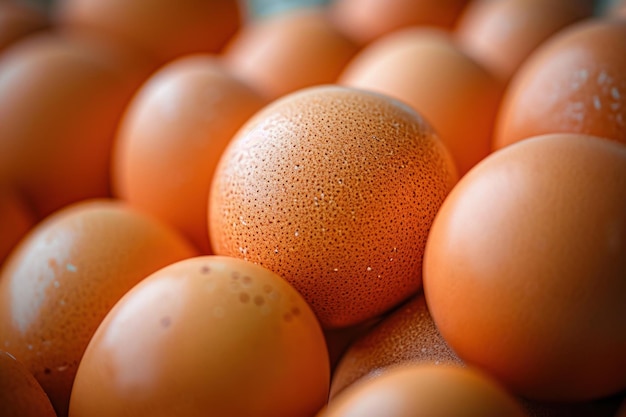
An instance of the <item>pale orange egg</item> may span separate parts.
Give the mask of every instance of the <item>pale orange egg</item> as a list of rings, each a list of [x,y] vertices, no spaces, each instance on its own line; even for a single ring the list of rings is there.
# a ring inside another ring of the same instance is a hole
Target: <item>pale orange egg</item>
[[[489,372],[519,395],[543,401],[585,401],[617,393],[626,389],[626,279],[626,145],[595,137],[572,134],[552,134],[527,139],[493,153],[462,178],[440,208],[429,235],[424,260],[424,290],[428,307],[441,334],[462,360]]]
[[[134,206],[146,210],[179,229],[205,253],[211,252],[207,230],[207,205],[210,185],[217,162],[226,146],[236,132],[252,114],[261,108],[267,102],[258,93],[235,78],[222,67],[219,60],[209,55],[193,55],[176,60],[161,69],[148,80],[134,98],[126,112],[117,135],[113,156],[112,178],[114,194],[124,199]]]
[[[186,54],[216,52],[220,49],[239,27],[241,19],[239,2],[235,0],[97,0],[57,0],[54,6],[54,12],[59,28],[97,36],[115,41],[126,47],[140,51],[152,57],[162,64]]]
[[[355,384],[330,401],[327,408],[318,414],[317,417],[402,417],[417,416],[458,417],[522,417],[526,416],[521,406],[510,393],[503,388],[500,383],[476,368],[466,368],[448,365],[434,365],[413,364],[395,366],[377,377],[361,381]]]
[[[519,70],[506,91],[496,125],[494,148],[498,149],[532,136],[551,133],[578,133],[592,135],[626,143],[626,41],[626,20],[610,19],[593,19],[569,27],[552,37],[533,53]]]
[[[38,216],[44,216],[67,204],[91,197],[104,197],[110,194],[109,186],[111,150],[116,129],[123,112],[133,93],[145,76],[145,68],[142,62],[119,54],[106,44],[80,38],[68,38],[52,33],[28,38],[18,43],[0,56],[0,179],[11,182],[31,202]]]
[[[504,86],[501,81],[459,49],[449,34],[440,30],[409,28],[385,36],[363,49],[348,65],[339,79],[339,84],[383,93],[404,101],[425,117],[451,152],[461,176],[491,152],[492,133]]]
[[[565,27],[577,21],[592,16],[595,0],[473,0],[465,10],[459,20],[455,32],[462,48],[502,80],[508,81],[532,52],[548,38]]]
[[[150,416],[264,416],[279,417],[312,416],[326,403],[330,373],[327,352],[321,328],[313,313],[300,294],[279,276],[257,265],[236,258],[205,256],[181,261],[159,270],[141,282],[120,300],[99,327],[90,343],[80,364],[72,392],[69,417]]]
[[[104,200],[96,200],[71,205],[55,213],[36,226],[11,254],[0,272],[0,349],[6,350],[23,363],[44,388],[59,415],[66,416],[71,388],[78,364],[91,337],[109,310],[126,291],[149,274],[170,263],[193,256],[197,253],[181,236],[160,222],[119,202]]]
[[[273,102],[258,113],[235,136],[223,155],[215,172],[209,205],[209,228],[214,253],[242,258],[266,267],[284,278],[304,295],[325,328],[349,326],[378,316],[420,290],[423,250],[432,221],[445,197],[457,180],[454,164],[446,148],[419,114],[408,106],[387,96],[346,87],[323,86],[305,89]]]
[[[246,25],[231,39],[224,52],[225,61],[233,73],[259,90],[269,98],[273,99],[299,89],[321,84],[333,83],[357,50],[356,45],[338,32],[330,22],[323,10],[316,8],[310,9],[294,9],[250,22]]]
[[[335,0],[330,7],[330,14],[336,26],[359,44],[364,45],[380,37],[399,29],[411,26],[434,26],[449,29],[454,26],[458,17],[469,1],[465,0]]]

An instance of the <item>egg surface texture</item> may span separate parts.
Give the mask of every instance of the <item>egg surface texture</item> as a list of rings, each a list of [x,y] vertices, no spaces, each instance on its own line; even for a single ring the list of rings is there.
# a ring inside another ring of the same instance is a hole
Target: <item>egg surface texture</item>
[[[181,261],[157,271],[134,288],[116,305],[96,332],[79,367],[70,405],[70,417],[183,416],[190,417],[213,416],[230,416],[285,417],[314,415],[326,402],[329,380],[329,363],[322,330],[312,311],[298,293],[283,279],[264,268],[239,259],[223,257],[204,256]]]
[[[544,401],[582,401],[610,395],[626,388],[626,207],[626,147],[622,144],[584,135],[553,134],[528,139],[494,153],[478,165],[460,181],[441,208],[429,236],[424,263],[424,290],[430,311],[441,334],[461,359],[488,371],[520,395]]]
[[[425,121],[409,107],[386,96],[343,87],[323,86],[300,91],[275,102],[253,117],[237,134],[223,155],[215,173],[209,208],[209,223],[212,245],[216,254],[239,257],[264,266],[282,276],[303,294],[325,327],[347,326],[372,318],[395,305],[421,288],[422,257],[428,231],[439,207],[456,179],[454,164],[447,150]]]

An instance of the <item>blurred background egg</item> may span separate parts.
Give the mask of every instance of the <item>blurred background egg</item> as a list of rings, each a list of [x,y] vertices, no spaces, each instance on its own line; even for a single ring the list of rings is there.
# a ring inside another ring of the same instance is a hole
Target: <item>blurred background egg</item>
[[[237,0],[110,0],[57,0],[52,11],[59,28],[73,32],[85,33],[107,39],[141,52],[155,59],[158,63],[163,64],[173,59],[190,53],[217,52],[239,27],[241,20],[241,11]]]
[[[225,62],[233,73],[259,90],[269,98],[273,99],[302,88],[334,82],[347,63],[357,51],[356,45],[336,30],[321,8],[294,9],[255,20],[246,25],[231,39],[224,52]]]
[[[68,204],[87,198],[109,196],[111,150],[116,129],[126,105],[146,74],[143,62],[120,53],[109,45],[84,38],[67,37],[49,33],[30,37],[17,43],[0,56],[0,182],[9,182],[24,195],[40,218]]]
[[[0,53],[6,48],[14,42],[26,36],[47,28],[51,25],[48,18],[41,10],[20,0],[5,0],[0,2]]]
[[[119,301],[97,330],[80,364],[73,389],[69,417],[174,415],[185,416],[270,416],[277,417],[312,416],[326,403],[330,373],[328,355],[320,326],[309,306],[295,290],[279,276],[257,265],[235,258],[206,256],[184,260],[159,270],[136,286]]]
[[[262,265],[280,275],[302,293],[326,328],[350,326],[377,316],[396,305],[421,289],[421,264],[427,235],[436,212],[458,177],[450,154],[427,123],[410,107],[387,96],[340,86],[323,86],[301,90],[271,103],[253,117],[235,136],[221,158],[214,176],[209,203],[209,226],[213,253],[241,258]]]
[[[472,0],[459,19],[455,34],[462,48],[470,55],[504,81],[508,81],[531,53],[549,37],[563,28],[577,21],[591,16],[594,10],[595,0]]]
[[[0,408],[2,417],[56,417],[54,410],[46,394],[37,381],[25,366],[19,362],[11,355],[4,351],[0,350]]]
[[[584,401],[614,394],[626,388],[626,279],[626,145],[595,137],[572,134],[553,134],[528,139],[493,153],[462,178],[441,207],[429,235],[424,261],[424,291],[430,312],[443,337],[464,362],[484,369],[521,396],[546,401]]]
[[[451,29],[469,0],[336,0],[331,3],[329,12],[333,21],[340,30],[360,45],[366,44],[384,35],[399,29],[411,26],[434,26],[446,29]]]
[[[35,216],[21,195],[9,186],[0,186],[0,230],[2,231],[0,235],[0,269],[2,264],[11,251],[36,222]]]
[[[197,254],[184,239],[163,224],[118,202],[97,200],[78,203],[55,213],[36,226],[10,255],[0,272],[0,348],[9,352],[24,364],[44,388],[59,416],[67,415],[70,391],[78,364],[91,337],[106,314],[116,301],[135,284],[156,270],[171,263]]]
[[[209,190],[214,171],[220,156],[233,135],[250,116],[266,104],[266,100],[258,93],[232,76],[221,64],[216,57],[208,55],[192,55],[175,60],[153,75],[137,93],[126,112],[117,135],[113,156],[112,180],[114,193],[131,204],[149,212],[179,229],[205,253],[210,253],[210,248],[207,227],[207,209]]]
[[[597,136],[626,143],[626,20],[596,18],[568,27],[547,41],[530,56],[513,79],[505,95],[496,126],[494,147],[498,149],[531,136],[550,133],[579,133]]]
[[[442,366],[418,364],[395,366],[376,378],[364,380],[352,386],[330,401],[328,407],[316,417],[402,417],[411,416],[468,417],[478,416],[485,417],[522,417],[527,416],[517,401],[495,380],[477,369],[451,366]]]
[[[504,85],[488,71],[461,51],[446,32],[438,30],[418,28],[408,28],[385,36],[363,49],[348,65],[339,79],[339,84],[383,93],[404,101],[425,117],[451,152],[461,176],[491,152],[492,132]]]

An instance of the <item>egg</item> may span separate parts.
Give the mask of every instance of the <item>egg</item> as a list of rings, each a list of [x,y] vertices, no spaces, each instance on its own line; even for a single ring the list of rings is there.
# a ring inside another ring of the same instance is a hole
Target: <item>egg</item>
[[[2,233],[0,237],[0,269],[2,264],[11,251],[36,222],[35,216],[23,197],[17,192],[9,186],[0,187],[0,229]]]
[[[464,0],[337,0],[331,3],[329,12],[334,24],[356,42],[361,45],[367,44],[385,35],[400,29],[412,26],[433,26],[448,29],[453,27],[458,17],[469,1]]]
[[[532,54],[516,74],[505,94],[495,130],[494,147],[498,149],[531,136],[552,133],[579,133],[597,136],[626,143],[626,41],[626,20],[596,19],[579,23],[560,32],[545,43]]]
[[[135,96],[126,111],[117,134],[112,157],[112,180],[114,195],[121,197],[132,205],[147,211],[179,229],[205,253],[210,252],[206,213],[209,190],[214,170],[224,149],[239,127],[254,113],[266,104],[266,100],[257,92],[232,76],[215,56],[205,55],[190,55],[173,61],[154,74],[142,87]]]
[[[479,62],[503,80],[508,81],[533,51],[551,36],[572,23],[591,16],[594,8],[594,0],[475,0],[465,9],[458,22],[455,34],[462,48]]]
[[[310,308],[298,293],[279,276],[261,267],[239,259],[225,257],[203,256],[182,261],[163,268],[142,281],[119,301],[100,326],[90,343],[80,364],[73,389],[69,417],[163,415],[200,416],[260,416],[285,417],[314,415],[326,402],[329,380],[328,356],[321,328]]]
[[[9,352],[24,364],[46,391],[59,416],[66,416],[72,383],[81,357],[91,337],[106,314],[119,298],[134,285],[149,274],[170,263],[193,256],[197,253],[181,236],[158,221],[119,202],[103,200],[81,202],[67,207],[55,213],[36,226],[10,255],[0,272],[0,348]]]
[[[492,154],[461,179],[442,206],[431,229],[424,258],[424,292],[432,317],[443,337],[463,361],[487,371],[520,395],[542,401],[583,401],[602,397],[626,389],[626,279],[626,148],[623,144],[584,135],[570,134],[551,134],[527,139]]]
[[[11,182],[32,204],[39,219],[66,205],[83,199],[110,196],[109,168],[113,138],[124,109],[132,95],[143,79],[145,69],[141,60],[118,53],[116,48],[87,38],[73,38],[47,33],[22,40],[0,56],[0,163],[0,180]]]
[[[230,41],[224,51],[225,62],[233,73],[259,90],[271,100],[302,88],[334,82],[348,62],[357,51],[357,46],[339,32],[329,21],[322,8],[297,8],[253,21],[243,27]]]
[[[380,376],[354,385],[329,402],[327,409],[319,413],[317,417],[376,417],[380,416],[393,417],[418,416],[456,417],[474,416],[491,417],[507,416],[512,417],[527,416],[514,398],[496,381],[478,369],[450,366],[422,365],[413,365],[398,366],[388,370]]]
[[[240,6],[238,0],[138,0],[130,1],[122,0],[57,0],[53,9],[57,26],[63,31],[84,33],[113,41],[151,57],[161,64],[191,53],[218,52],[235,32],[241,23]]]
[[[24,365],[16,360],[13,356],[6,352],[0,350],[0,409],[3,417],[56,417],[54,410],[46,394],[37,381]]]
[[[413,363],[432,364],[438,365],[443,364],[464,365],[458,357],[449,347],[438,331],[429,313],[423,295],[419,294],[410,300],[386,317],[372,329],[355,341],[343,355],[333,374],[330,395],[331,400],[348,387],[360,380],[375,377],[387,369],[397,365]]]
[[[339,86],[320,86],[299,91],[274,102],[255,115],[235,136],[222,156],[214,175],[209,204],[209,228],[214,254],[241,258],[266,267],[290,282],[306,299],[325,328],[349,326],[371,319],[398,304],[421,288],[421,264],[427,235],[437,210],[457,179],[454,164],[446,148],[419,114],[406,105],[387,96]]]
[[[440,30],[417,28],[408,28],[385,36],[363,49],[346,67],[339,80],[340,84],[387,94],[405,102],[414,108],[428,120],[452,154],[461,176],[491,152],[492,132],[504,85],[487,70],[460,50],[448,34]]]
[[[16,41],[29,35],[47,28],[50,26],[48,19],[40,10],[22,1],[7,0],[0,2],[0,52],[1,52]]]

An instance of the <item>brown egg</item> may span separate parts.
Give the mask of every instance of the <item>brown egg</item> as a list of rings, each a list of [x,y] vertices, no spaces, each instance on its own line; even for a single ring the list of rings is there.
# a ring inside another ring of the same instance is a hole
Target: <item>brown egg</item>
[[[492,72],[507,82],[532,52],[548,38],[563,28],[579,20],[589,17],[593,14],[594,0],[476,0],[471,2],[460,17],[455,33],[463,49]]]
[[[236,258],[205,256],[182,261],[157,271],[126,294],[108,315],[93,337],[81,362],[73,389],[69,417],[151,416],[268,416],[277,417],[312,416],[326,403],[329,380],[328,356],[320,326],[310,308],[296,291],[279,276],[257,265]]]
[[[125,46],[144,52],[162,63],[190,53],[217,52],[235,32],[240,24],[241,16],[237,0],[112,0],[58,0],[54,6],[55,16],[61,29],[87,33],[116,41]]]
[[[49,27],[49,23],[47,17],[37,8],[22,1],[5,0],[0,2],[0,52],[16,41],[26,36]]]
[[[506,92],[497,122],[494,147],[498,149],[523,139],[536,135],[561,132],[580,133],[602,137],[626,143],[626,41],[626,20],[597,19],[574,25],[557,34],[533,53],[519,71]]]
[[[109,170],[111,149],[115,131],[124,109],[144,75],[144,65],[117,54],[116,50],[104,44],[84,39],[70,38],[47,34],[28,38],[6,51],[0,58],[0,165],[0,178],[11,182],[32,202],[39,216],[44,216],[65,205],[82,199],[109,195]]]
[[[33,229],[8,258],[0,274],[0,348],[9,352],[26,365],[46,391],[59,416],[66,415],[72,383],[81,357],[90,339],[108,311],[126,291],[149,274],[170,263],[195,255],[195,251],[176,233],[147,215],[132,210],[122,203],[102,200],[78,203],[53,214]]]
[[[223,151],[232,137],[250,116],[267,103],[260,95],[225,71],[216,58],[206,55],[194,55],[178,59],[164,67],[150,78],[137,94],[126,112],[117,136],[113,157],[113,181],[114,193],[134,205],[151,213],[179,229],[205,253],[211,252],[207,230],[207,201],[214,170]]]
[[[318,417],[397,417],[420,416],[455,417],[522,417],[526,415],[521,407],[512,396],[501,387],[499,383],[477,369],[451,366],[442,366],[418,364],[395,366],[380,376],[357,383],[329,402],[328,408],[318,414]]]
[[[233,73],[257,88],[269,98],[273,99],[299,89],[315,85],[333,83],[349,60],[357,52],[357,47],[333,27],[322,10],[314,9],[295,9],[251,22],[242,28],[227,45],[224,55],[226,62]]]
[[[335,0],[330,7],[331,17],[339,29],[360,44],[366,44],[380,37],[399,29],[411,26],[435,26],[448,29],[452,28],[461,12],[469,1],[465,0]]]
[[[13,356],[6,352],[0,350],[0,408],[2,417],[56,417],[54,410],[45,392],[34,377],[23,364],[17,361]]]
[[[439,333],[428,311],[423,295],[421,294],[413,298],[387,317],[366,334],[353,343],[343,356],[333,374],[330,395],[331,400],[347,387],[361,379],[375,377],[386,369],[395,365],[411,363],[462,365],[462,362],[448,346]]]
[[[528,139],[494,153],[478,165],[460,181],[441,207],[429,235],[424,261],[424,289],[429,309],[441,334],[462,360],[488,371],[520,395],[544,401],[582,401],[610,395],[626,388],[626,279],[626,146],[600,138],[571,134],[552,134]]]
[[[311,305],[324,327],[349,326],[377,316],[399,303],[420,289],[423,250],[432,220],[448,192],[456,181],[454,165],[446,149],[424,120],[409,107],[386,96],[344,87],[324,86],[303,90],[270,104],[241,129],[222,156],[214,177],[209,208],[209,223],[212,246],[216,254],[239,257],[264,266],[280,275],[297,288]]]
[[[346,68],[339,80],[340,84],[384,93],[401,100],[410,105],[428,120],[451,152],[461,176],[491,152],[492,132],[504,85],[485,69],[462,52],[445,32],[431,29],[410,28],[392,33],[371,44],[359,53]]]
[[[36,218],[31,209],[26,203],[23,197],[13,189],[7,186],[0,186],[0,230],[2,231],[0,237],[0,269],[2,264],[11,251],[36,222]]]

